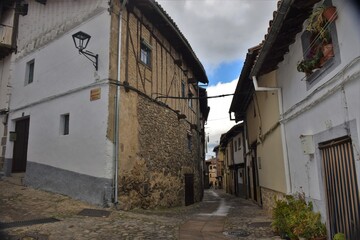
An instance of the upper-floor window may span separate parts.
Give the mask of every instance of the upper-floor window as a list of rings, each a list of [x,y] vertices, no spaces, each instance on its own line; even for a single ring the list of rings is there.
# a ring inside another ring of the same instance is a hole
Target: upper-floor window
[[[321,79],[321,75],[329,69],[337,66],[340,62],[340,57],[335,21],[337,18],[337,14],[336,7],[332,6],[331,0],[325,0],[321,6],[316,6],[306,23],[306,29],[302,35],[301,38],[303,50],[303,59],[297,64],[297,71],[306,73],[307,87],[309,88]]]
[[[33,58],[31,61],[27,62],[26,66],[25,79],[25,85],[32,83],[34,79],[34,73],[35,61]]]
[[[194,95],[191,91],[189,87],[188,96],[188,106],[191,108],[193,108],[193,100],[192,102],[193,99],[192,98]]]
[[[141,62],[148,66],[151,66],[151,47],[143,40],[141,41],[140,58]]]
[[[234,144],[234,149],[236,153],[237,151],[237,141],[235,139]]]
[[[181,97],[184,98],[185,98],[186,92],[186,88],[185,83],[183,80],[181,83]]]
[[[69,135],[69,126],[70,114],[64,114],[60,116],[60,134],[63,135]]]

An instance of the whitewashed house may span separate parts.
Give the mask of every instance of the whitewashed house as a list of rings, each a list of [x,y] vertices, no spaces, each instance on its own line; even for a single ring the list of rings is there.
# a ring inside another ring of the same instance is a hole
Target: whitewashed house
[[[234,126],[225,133],[221,135],[219,148],[224,154],[225,179],[226,191],[231,194],[242,197],[248,197],[248,193],[250,193],[250,181],[248,181],[246,177],[249,174],[246,169],[245,155],[244,144],[244,128],[242,123],[241,123]]]
[[[282,174],[285,184],[282,191],[273,191],[274,196],[280,193],[291,194],[304,193],[307,199],[313,202],[314,210],[321,212],[323,220],[327,225],[330,239],[338,232],[344,232],[347,239],[360,239],[360,197],[359,193],[360,179],[360,107],[360,34],[358,10],[351,1],[331,0],[317,1],[281,0],[270,24],[270,27],[258,53],[251,71],[247,77],[247,81],[253,81],[253,86],[246,88],[251,92],[262,94],[264,99],[277,97],[278,107],[268,113],[266,101],[259,100],[259,109],[263,109],[262,120],[263,125],[274,113],[278,115],[278,122],[266,133],[258,136],[257,147],[270,146],[269,153],[273,154],[271,146],[275,147],[276,142],[267,141],[265,136],[270,137],[277,132],[277,142],[282,142],[282,156],[279,162],[284,162],[278,172],[273,171],[273,175]],[[315,22],[321,29],[310,29],[311,19],[320,19],[310,15],[321,11],[323,23]],[[322,11],[331,6],[336,6],[336,12],[331,19],[326,19]],[[232,109],[237,119],[241,119],[243,104],[241,108]],[[258,164],[264,166],[273,159],[258,158]],[[259,169],[260,186],[266,184],[262,179],[262,173]],[[256,130],[247,128],[249,135]],[[269,191],[262,187],[262,194]],[[270,177],[267,181],[272,182]]]
[[[202,176],[205,157],[204,148],[204,125],[209,111],[206,98],[206,90],[198,86],[198,82],[207,83],[205,71],[185,38],[165,11],[153,0],[110,1],[96,0],[44,0],[19,1],[26,11],[19,17],[18,26],[17,52],[13,56],[10,68],[11,99],[8,109],[8,122],[4,170],[6,174],[24,172],[24,184],[64,194],[93,203],[104,205],[111,203],[119,203],[121,208],[128,209],[136,207],[151,208],[159,206],[166,207],[191,204],[202,199]],[[91,38],[87,46],[74,46],[86,38]]]

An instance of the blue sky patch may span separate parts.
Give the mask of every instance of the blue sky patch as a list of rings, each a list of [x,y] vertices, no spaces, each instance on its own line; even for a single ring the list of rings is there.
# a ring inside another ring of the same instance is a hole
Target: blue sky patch
[[[226,62],[221,64],[215,69],[210,70],[206,68],[207,75],[209,80],[209,86],[213,86],[215,85],[219,82],[226,83],[233,81],[234,79],[238,79],[239,76],[244,63],[244,61],[240,59],[235,61],[230,62]]]

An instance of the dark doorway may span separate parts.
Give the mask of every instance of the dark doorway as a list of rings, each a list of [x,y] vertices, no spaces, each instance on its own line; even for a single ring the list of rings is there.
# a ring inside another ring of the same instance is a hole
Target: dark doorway
[[[15,131],[16,133],[16,138],[14,142],[13,155],[12,168],[12,172],[16,173],[17,172],[25,172],[26,170],[27,155],[28,145],[29,127],[29,124],[30,118],[26,118],[16,121]]]
[[[185,174],[185,206],[186,206],[190,205],[194,203],[194,175],[192,174]]]

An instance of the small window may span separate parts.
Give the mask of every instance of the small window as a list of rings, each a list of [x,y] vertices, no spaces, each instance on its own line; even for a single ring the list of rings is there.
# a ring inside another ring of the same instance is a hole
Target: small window
[[[27,61],[26,67],[26,71],[25,84],[27,85],[33,82],[34,78],[34,71],[35,61],[34,59],[32,60],[28,62]]]
[[[234,149],[236,153],[237,150],[237,141],[235,139],[234,144]]]
[[[188,101],[188,105],[191,109],[193,107],[193,103],[191,98],[189,98]]]
[[[186,88],[185,83],[183,80],[181,83],[181,97],[185,98],[186,93],[185,92]]]
[[[188,150],[191,151],[192,151],[192,138],[193,137],[189,136],[187,138],[188,142],[187,140],[188,146]]]
[[[62,116],[61,114],[60,121],[60,125],[61,123],[60,130],[60,134],[63,135],[69,135],[69,119],[70,115],[68,114],[63,114]]]
[[[152,65],[151,64],[151,47],[143,41],[141,43],[141,47],[140,58],[141,62],[148,66]]]

